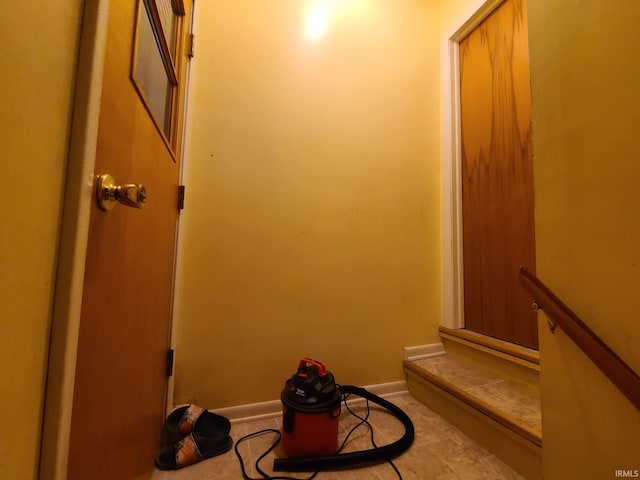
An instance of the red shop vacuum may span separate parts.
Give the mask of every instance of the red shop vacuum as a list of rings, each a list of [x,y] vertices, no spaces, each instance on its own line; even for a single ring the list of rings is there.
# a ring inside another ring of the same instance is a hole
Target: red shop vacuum
[[[302,358],[299,363],[297,372],[287,380],[281,395],[283,410],[282,445],[287,458],[275,458],[273,468],[277,471],[316,471],[347,468],[358,465],[388,461],[405,452],[414,441],[414,426],[407,414],[394,404],[360,387],[348,385],[337,385],[333,376],[321,362],[308,358]],[[404,435],[396,441],[386,445],[365,450],[345,453],[338,453],[338,429],[342,400],[351,395],[359,396],[384,408],[401,422],[405,429]]]
[[[335,454],[338,448],[338,428],[342,396],[331,372],[328,371],[323,363],[309,358],[302,358],[299,363],[297,372],[287,380],[281,395],[283,410],[282,447],[287,457],[302,457]]]

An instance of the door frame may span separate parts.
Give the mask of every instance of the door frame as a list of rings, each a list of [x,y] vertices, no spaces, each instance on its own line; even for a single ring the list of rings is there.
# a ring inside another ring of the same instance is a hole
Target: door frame
[[[462,218],[461,147],[460,82],[459,43],[498,7],[502,4],[504,0],[484,0],[475,3],[469,12],[460,18],[441,40],[441,56],[442,144],[442,308],[441,326],[456,329],[464,328],[464,272],[462,232],[463,227]]]
[[[91,205],[94,200],[94,172],[109,10],[109,0],[99,0],[95,2],[85,2],[77,53],[78,57],[72,119],[69,141],[69,148],[58,260],[49,352],[39,472],[39,479],[62,479],[66,477],[70,435],[77,353]]]

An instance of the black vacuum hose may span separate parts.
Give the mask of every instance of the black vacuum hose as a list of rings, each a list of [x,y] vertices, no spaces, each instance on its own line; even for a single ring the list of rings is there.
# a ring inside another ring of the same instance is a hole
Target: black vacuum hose
[[[405,426],[405,433],[399,440],[384,446],[361,451],[325,456],[275,459],[273,467],[275,471],[316,471],[334,469],[360,464],[386,461],[396,457],[408,450],[413,442],[415,434],[413,424],[407,414],[394,404],[360,387],[343,385],[339,387],[342,394],[353,394],[367,399],[383,407],[392,413]]]

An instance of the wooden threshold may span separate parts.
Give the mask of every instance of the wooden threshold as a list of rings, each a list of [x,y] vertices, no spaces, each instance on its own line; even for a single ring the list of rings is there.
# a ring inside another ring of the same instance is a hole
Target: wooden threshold
[[[443,338],[481,346],[481,347],[508,355],[524,361],[539,365],[540,361],[540,356],[539,351],[475,332],[465,329],[452,329],[440,325],[439,330],[440,334]]]

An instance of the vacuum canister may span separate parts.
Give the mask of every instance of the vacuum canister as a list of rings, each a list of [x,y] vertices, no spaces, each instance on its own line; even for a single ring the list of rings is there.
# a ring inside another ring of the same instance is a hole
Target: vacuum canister
[[[289,457],[295,457],[329,455],[336,453],[338,446],[338,425],[341,408],[341,393],[335,383],[333,376],[321,362],[304,357],[299,363],[297,372],[288,380],[281,394],[281,399],[283,406],[283,414],[282,443],[285,454]]]

